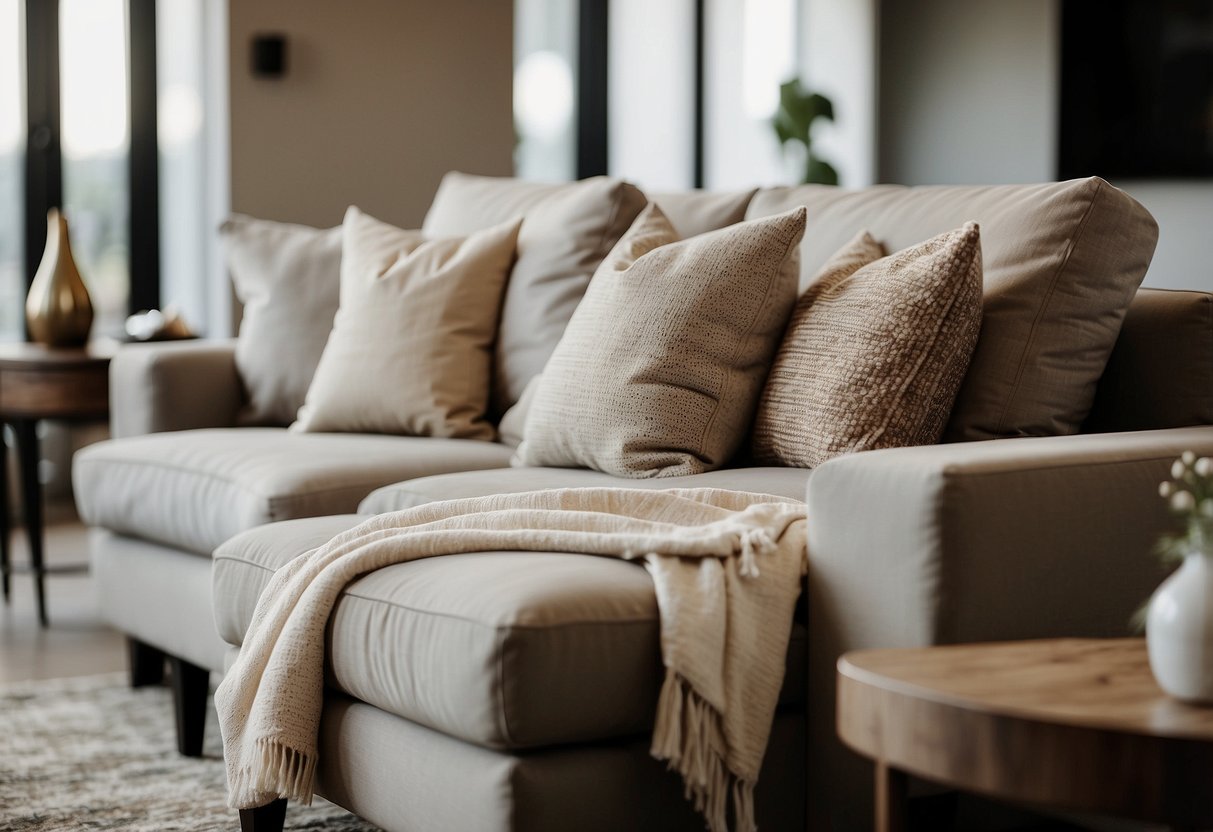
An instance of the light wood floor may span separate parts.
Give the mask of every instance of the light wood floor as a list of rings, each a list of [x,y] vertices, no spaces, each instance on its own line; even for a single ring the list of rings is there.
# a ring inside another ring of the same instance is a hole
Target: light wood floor
[[[126,666],[125,641],[120,635],[103,624],[99,618],[92,579],[83,573],[51,576],[46,579],[46,595],[50,626],[44,630],[38,624],[32,577],[24,574],[12,576],[11,602],[5,607],[0,601],[0,683],[93,674],[123,670]],[[59,507],[49,506],[44,550],[48,564],[87,563],[87,532],[70,511]],[[28,564],[28,550],[24,528],[17,528],[12,537],[13,564]]]

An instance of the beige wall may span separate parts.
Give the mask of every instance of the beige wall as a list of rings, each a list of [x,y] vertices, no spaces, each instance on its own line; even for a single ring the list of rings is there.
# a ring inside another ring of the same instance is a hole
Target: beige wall
[[[231,209],[265,218],[323,226],[338,225],[350,203],[386,221],[406,227],[418,227],[443,172],[453,169],[506,176],[512,172],[512,3],[497,0],[357,0],[234,0],[230,3]],[[254,79],[249,69],[250,37],[260,32],[283,33],[288,41],[288,70],[281,79]]]

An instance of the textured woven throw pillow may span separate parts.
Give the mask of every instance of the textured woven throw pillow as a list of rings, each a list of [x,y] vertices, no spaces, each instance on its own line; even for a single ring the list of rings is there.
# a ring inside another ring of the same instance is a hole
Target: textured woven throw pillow
[[[982,263],[978,225],[972,223],[887,257],[867,231],[860,234],[832,257],[798,301],[761,397],[753,431],[752,452],[758,462],[810,468],[842,454],[888,447],[933,444],[940,440],[975,346],[982,318]]]
[[[340,306],[305,403],[291,429],[300,432],[363,432],[493,440],[495,432],[485,415],[489,400],[492,352],[503,293],[513,256],[520,221],[513,221],[462,237],[428,239],[419,231],[405,231],[374,219],[351,206],[343,224]]]
[[[764,220],[739,224],[682,241],[657,205],[648,206],[603,262],[542,374],[528,417],[517,459],[526,465],[592,468],[623,477],[680,476],[723,466],[742,443],[767,370],[796,297],[798,244],[804,232],[805,211],[796,210]]]
[[[319,229],[234,215],[219,228],[227,264],[243,313],[235,353],[236,366],[248,399],[240,418],[243,424],[288,425],[303,402],[328,337],[338,305],[341,250],[341,228]]]

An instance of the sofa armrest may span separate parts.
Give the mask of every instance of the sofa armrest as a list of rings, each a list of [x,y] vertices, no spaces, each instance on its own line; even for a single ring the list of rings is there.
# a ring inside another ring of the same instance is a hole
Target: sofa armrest
[[[235,366],[235,339],[225,340],[131,344],[120,348],[110,364],[111,433],[115,438],[158,432],[197,428],[234,426],[243,401],[243,389]]]
[[[871,790],[870,771],[836,741],[833,724],[835,665],[840,654],[851,649],[1066,636],[1122,636],[1130,633],[1132,614],[1166,574],[1150,552],[1160,533],[1174,526],[1156,489],[1172,462],[1184,449],[1213,456],[1213,426],[1127,433],[1015,439],[867,452],[833,460],[816,470],[808,484],[810,748],[810,789],[834,816],[865,817]],[[823,793],[821,772],[829,772],[830,793]]]

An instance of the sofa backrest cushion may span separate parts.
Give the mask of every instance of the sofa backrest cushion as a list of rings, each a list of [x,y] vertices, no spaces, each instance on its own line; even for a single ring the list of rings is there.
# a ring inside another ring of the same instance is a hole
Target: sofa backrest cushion
[[[646,198],[637,188],[618,179],[598,177],[574,183],[554,184],[525,182],[516,179],[476,176],[454,172],[446,174],[424,221],[423,230],[428,237],[460,236],[524,217],[517,243],[517,257],[505,294],[495,352],[493,407],[498,416],[519,399],[528,381],[543,368],[585,290],[594,271],[646,204]]]
[[[341,228],[319,229],[234,215],[219,228],[229,271],[243,311],[234,359],[248,401],[239,417],[243,425],[286,425],[292,422],[304,399],[329,335],[340,298]]]
[[[1097,177],[1042,185],[912,187],[884,186],[855,190],[813,185],[760,190],[746,213],[753,219],[805,205],[809,214],[801,255],[802,282],[817,272],[830,255],[864,228],[893,252],[973,220],[981,225],[984,267],[983,324],[978,344],[943,439],[950,441],[1029,435],[1053,435],[1077,433],[1088,413],[1126,311],[1149,264],[1157,238],[1157,225],[1149,213],[1129,196]]]
[[[1140,289],[1130,307],[1096,393],[1094,404],[1082,431],[1092,433],[1147,430],[1213,424],[1213,293],[1183,290]]]
[[[719,192],[696,190],[676,192],[657,192],[649,195],[666,216],[683,239],[738,223],[745,219],[747,209],[757,189],[751,189],[745,191]]]

